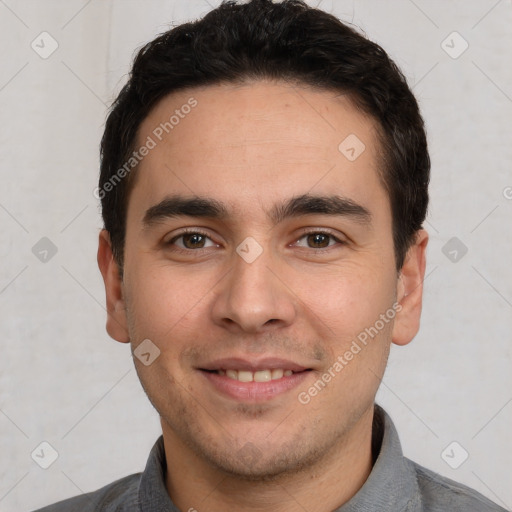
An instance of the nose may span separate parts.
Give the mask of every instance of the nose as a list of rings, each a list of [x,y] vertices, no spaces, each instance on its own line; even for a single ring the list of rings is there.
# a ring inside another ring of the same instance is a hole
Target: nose
[[[296,316],[296,304],[293,293],[280,277],[276,264],[272,265],[271,258],[265,256],[265,251],[255,261],[248,263],[235,254],[233,268],[220,283],[212,308],[213,322],[234,333],[259,333],[288,326],[292,324]]]

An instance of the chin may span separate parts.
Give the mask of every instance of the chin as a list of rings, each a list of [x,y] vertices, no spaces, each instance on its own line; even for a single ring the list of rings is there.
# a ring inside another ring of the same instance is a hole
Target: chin
[[[201,456],[207,459],[210,464],[220,471],[237,479],[252,482],[276,481],[291,475],[295,475],[307,470],[311,470],[311,466],[323,459],[324,455],[323,451],[310,446],[300,446],[296,443],[279,444],[279,454],[274,446],[270,446],[264,449],[248,441],[242,448],[235,450],[231,446],[228,453],[213,452],[210,446],[210,452],[202,451]]]

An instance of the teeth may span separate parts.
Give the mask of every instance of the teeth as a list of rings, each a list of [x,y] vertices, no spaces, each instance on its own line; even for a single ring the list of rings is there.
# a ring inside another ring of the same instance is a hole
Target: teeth
[[[285,377],[291,376],[294,372],[290,370],[276,369],[261,370],[254,372],[243,370],[233,370],[219,370],[216,372],[220,375],[226,376],[231,379],[243,382],[266,382],[280,379],[284,376]]]
[[[238,371],[238,380],[242,382],[249,382],[253,381],[253,373],[249,371]]]
[[[266,382],[271,380],[271,371],[269,370],[264,370],[260,371],[254,372],[253,380],[256,382]]]
[[[271,375],[271,379],[274,380],[278,379],[283,377],[284,371],[281,369],[273,369]]]

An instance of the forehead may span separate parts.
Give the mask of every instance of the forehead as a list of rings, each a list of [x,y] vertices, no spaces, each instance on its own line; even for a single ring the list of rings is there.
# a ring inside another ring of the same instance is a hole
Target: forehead
[[[227,84],[187,89],[167,96],[157,104],[140,126],[136,147],[151,146],[138,165],[132,194],[139,200],[155,203],[171,192],[197,196],[214,196],[242,214],[248,201],[263,206],[283,196],[295,196],[312,192],[323,194],[339,193],[361,202],[370,201],[373,192],[384,192],[379,179],[380,146],[374,120],[360,112],[346,95],[336,92],[289,85],[279,82],[256,81],[239,85]]]

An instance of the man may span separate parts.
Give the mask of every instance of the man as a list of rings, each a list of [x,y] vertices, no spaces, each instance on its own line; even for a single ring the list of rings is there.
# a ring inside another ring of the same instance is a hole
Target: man
[[[129,81],[112,107],[102,141],[101,175],[98,190],[105,226],[99,236],[98,263],[105,283],[109,334],[117,341],[131,344],[135,365],[145,391],[160,415],[163,434],[155,444],[143,473],[125,477],[97,491],[42,509],[46,511],[281,511],[480,512],[504,510],[474,491],[437,475],[403,457],[392,420],[373,402],[384,372],[391,343],[406,345],[419,330],[427,234],[422,228],[428,203],[429,159],[423,123],[416,102],[401,73],[380,48],[334,18],[299,1],[254,0],[245,4],[225,3],[198,21],[176,27],[145,46],[137,55]]]

